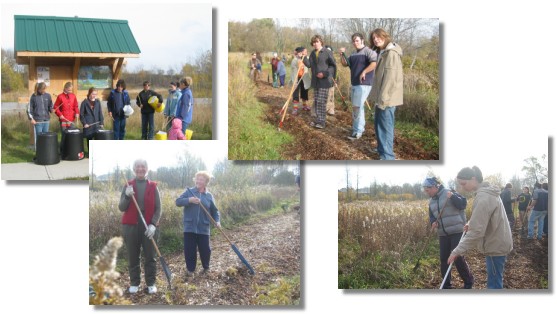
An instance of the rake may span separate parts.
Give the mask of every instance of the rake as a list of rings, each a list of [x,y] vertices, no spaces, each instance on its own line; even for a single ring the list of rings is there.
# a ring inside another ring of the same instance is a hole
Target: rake
[[[423,257],[427,247],[428,246],[431,239],[431,236],[432,232],[430,232],[428,237],[425,243],[423,249],[422,247],[421,253],[413,269],[414,273],[420,266],[420,262]],[[436,220],[437,221],[439,221],[445,209],[449,199],[448,196]]]
[[[443,287],[446,281],[451,270],[453,263],[454,265],[454,260],[453,262],[451,262],[446,273],[445,274],[444,278],[439,289],[443,289]],[[466,234],[466,232],[463,232],[463,234],[460,239],[459,242],[463,239]]]
[[[160,261],[161,266],[166,277],[168,284],[168,288],[171,289],[171,286],[172,274],[164,258],[161,254],[159,249],[154,239],[155,238],[150,238],[158,256]],[[144,225],[147,231],[148,227],[139,206],[135,197],[135,195],[132,195],[132,199]],[[128,181],[122,173],[121,174],[126,183],[126,186],[130,186]]]
[[[250,274],[254,276],[255,272],[249,263],[243,256],[235,244],[234,245],[221,227],[220,227],[210,214],[209,212],[204,205],[200,202],[199,204],[200,206],[205,212],[210,219],[213,224],[218,228],[227,240],[231,246],[233,250],[248,269]],[[186,189],[191,193],[193,197],[197,197],[189,188]]]
[[[286,114],[289,102],[293,97],[293,93],[299,84],[302,78],[300,76],[297,81],[292,87],[288,98],[284,105],[279,113],[280,114],[282,114],[281,121],[280,121],[278,130],[280,131],[282,128],[284,119],[285,119]],[[303,66],[303,62],[298,68],[297,74]]]

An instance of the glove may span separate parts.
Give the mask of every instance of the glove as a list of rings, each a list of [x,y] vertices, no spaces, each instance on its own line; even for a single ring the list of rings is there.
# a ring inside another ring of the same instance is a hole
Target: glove
[[[154,225],[150,224],[145,232],[145,235],[150,239],[152,239],[155,234],[156,228]]]
[[[130,196],[134,195],[133,186],[127,186],[125,191],[125,195],[128,197],[132,197]]]

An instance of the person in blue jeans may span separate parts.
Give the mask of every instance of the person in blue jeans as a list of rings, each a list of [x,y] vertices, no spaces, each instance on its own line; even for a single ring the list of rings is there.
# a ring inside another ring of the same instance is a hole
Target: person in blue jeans
[[[48,132],[50,123],[50,113],[54,112],[53,106],[53,102],[50,94],[46,93],[46,84],[43,82],[36,84],[35,88],[35,92],[30,96],[29,106],[27,110],[28,117],[30,121],[34,128],[34,147],[36,152],[37,135],[41,133]]]
[[[487,289],[503,289],[503,280],[504,268],[507,255],[513,250],[513,243],[511,230],[500,194],[499,188],[491,186],[488,182],[483,182],[483,176],[481,170],[475,166],[471,168],[467,167],[462,169],[457,176],[458,183],[464,191],[477,193],[473,203],[471,218],[464,228],[466,233],[458,245],[452,252],[447,261],[451,265],[458,257],[473,249],[478,249],[481,253],[485,255],[487,275]]]
[[[210,258],[211,254],[210,241],[210,219],[201,205],[205,207],[220,229],[220,215],[213,196],[207,189],[211,177],[209,173],[205,171],[199,171],[194,176],[195,187],[185,190],[175,201],[176,206],[183,207],[184,241],[184,253],[187,271],[185,276],[192,277],[195,271],[197,260],[197,252],[198,250],[203,269],[203,273],[208,273],[210,266]]]
[[[349,58],[345,58],[345,47],[340,48],[342,66],[350,67],[351,75],[351,84],[352,112],[353,124],[351,134],[348,138],[351,140],[360,139],[365,129],[365,102],[372,88],[372,84],[374,76],[374,70],[377,64],[377,52],[365,46],[364,37],[361,33],[353,33],[352,40],[353,45],[356,50],[351,54]]]
[[[532,201],[527,210],[532,210],[528,222],[528,239],[532,239],[534,236],[534,226],[537,221],[537,239],[541,241],[544,227],[544,220],[548,212],[548,194],[547,190],[542,189],[542,185],[537,182],[534,187],[535,188],[532,197]]]
[[[124,105],[130,105],[130,98],[128,93],[126,89],[126,84],[124,80],[118,80],[116,84],[116,88],[112,90],[109,96],[107,104],[109,117],[111,117],[113,121],[114,140],[123,140],[125,136],[126,130],[126,119],[127,117],[124,112]]]
[[[186,135],[186,130],[188,126],[192,123],[193,109],[194,102],[193,99],[193,95],[191,90],[192,78],[190,77],[186,77],[180,80],[181,97],[178,103],[178,106],[176,110],[176,118],[182,119],[182,133]]]
[[[397,44],[393,42],[390,36],[385,30],[379,28],[372,31],[370,37],[371,49],[379,54],[372,85],[373,86],[370,97],[371,102],[375,105],[375,114],[374,123],[377,141],[377,151],[381,160],[395,160],[393,144],[394,140],[395,113],[396,107],[403,104],[403,86],[402,51],[401,47]]]
[[[157,96],[159,104],[163,104],[163,99],[162,95],[151,89],[151,83],[148,81],[143,81],[143,89],[138,95],[136,99],[136,104],[141,110],[141,116],[142,140],[152,140],[154,136],[154,116],[155,110],[148,102],[152,96]]]

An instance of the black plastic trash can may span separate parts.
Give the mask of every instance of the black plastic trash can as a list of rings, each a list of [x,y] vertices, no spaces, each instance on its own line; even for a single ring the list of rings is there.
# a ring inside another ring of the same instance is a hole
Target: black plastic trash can
[[[114,138],[114,134],[112,130],[99,130],[95,133],[94,138],[96,140],[113,140]]]
[[[44,132],[37,135],[36,152],[36,158],[35,163],[39,165],[50,165],[60,163],[59,146],[57,137],[57,133],[53,132]]]
[[[80,160],[84,158],[84,153],[83,134],[81,130],[77,129],[67,129],[69,130],[64,130],[65,134],[65,141],[62,145],[62,160]]]

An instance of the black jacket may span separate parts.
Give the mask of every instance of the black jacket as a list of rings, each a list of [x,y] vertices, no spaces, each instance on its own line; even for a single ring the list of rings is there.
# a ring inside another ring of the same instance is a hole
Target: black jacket
[[[85,129],[83,129],[83,136],[87,138],[94,135],[97,131],[101,125],[104,125],[104,119],[101,106],[99,99],[96,99],[94,109],[91,109],[88,99],[84,99],[80,107],[80,120],[83,125],[88,124],[90,125],[96,122],[100,122]]]
[[[164,102],[163,101],[163,97],[158,93],[152,90],[147,90],[149,91],[142,90],[138,95],[136,99],[136,104],[137,106],[141,105],[143,106],[141,109],[141,113],[154,113],[155,111],[152,106],[148,103],[148,99],[153,96],[157,97],[160,103]]]
[[[317,57],[315,49],[310,55],[309,58],[304,58],[303,61],[306,66],[311,69],[312,73],[311,87],[316,88],[329,88],[333,86],[333,79],[336,74],[336,63],[334,58],[332,52],[325,48],[322,48]],[[321,79],[317,78],[317,73],[323,73],[323,78]]]

